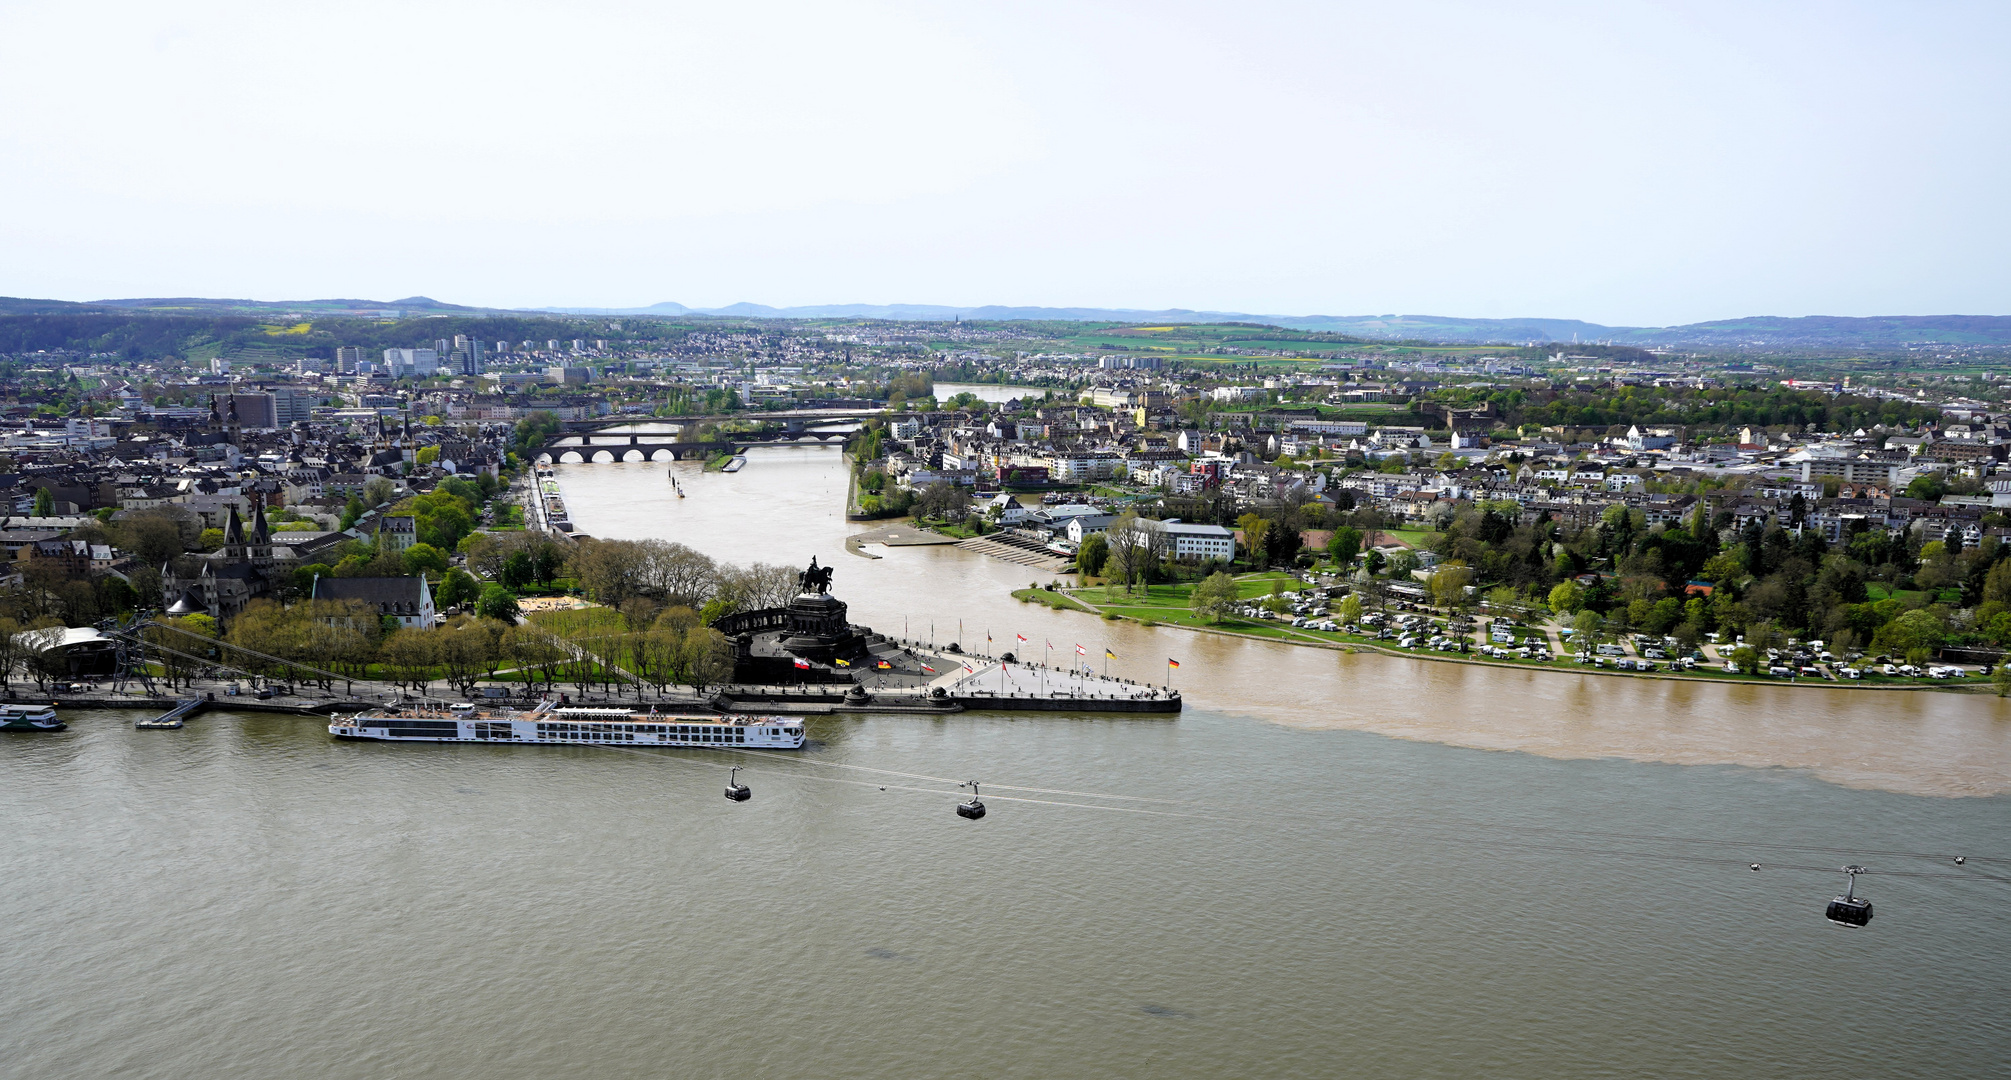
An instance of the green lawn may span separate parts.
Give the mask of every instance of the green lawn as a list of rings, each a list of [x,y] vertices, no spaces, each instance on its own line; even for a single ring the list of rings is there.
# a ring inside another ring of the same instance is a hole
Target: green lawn
[[[1111,593],[1101,586],[1074,590],[1074,595],[1104,611],[1131,619],[1191,627],[1211,627],[1235,630],[1288,640],[1341,640],[1341,636],[1299,630],[1273,622],[1226,617],[1219,623],[1213,623],[1192,611],[1192,595],[1197,583],[1150,585],[1140,594]],[[1289,591],[1303,586],[1289,574],[1273,571],[1237,576],[1239,595],[1245,599],[1255,599],[1270,595],[1273,582],[1283,582]]]
[[[1078,602],[1063,592],[1040,589],[1019,589],[1010,593],[1014,598],[1026,602],[1039,603],[1056,609],[1091,612],[1091,609]]]

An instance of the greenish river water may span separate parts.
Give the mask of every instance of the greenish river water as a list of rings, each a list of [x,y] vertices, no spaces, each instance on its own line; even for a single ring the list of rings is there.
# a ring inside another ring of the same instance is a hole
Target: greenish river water
[[[1166,653],[1180,657],[1190,708],[1176,719],[982,715],[815,718],[801,755],[544,747],[337,744],[312,720],[212,712],[178,732],[135,732],[126,713],[74,713],[66,733],[0,737],[0,781],[12,827],[0,839],[10,923],[0,942],[0,1077],[1060,1077],[2006,1076],[2011,1039],[2011,884],[2011,865],[1880,853],[2011,855],[1997,703],[1942,695],[1832,694],[1546,676],[1222,641],[1024,608],[997,593],[1026,572],[953,549],[889,549],[879,562],[844,555],[834,451],[758,450],[743,473],[681,476],[692,498],[665,499],[664,465],[586,465],[560,471],[580,527],[603,535],[663,535],[738,560],[831,561],[856,622],[948,640],[953,632],[1114,646],[1123,673],[1157,679]],[[1854,860],[1907,874],[1862,879],[1879,912],[1868,930],[1847,932],[1820,918],[1842,875],[1789,869]],[[952,779],[985,780],[986,820],[955,818]],[[727,765],[744,763],[756,797],[744,805],[720,798]]]

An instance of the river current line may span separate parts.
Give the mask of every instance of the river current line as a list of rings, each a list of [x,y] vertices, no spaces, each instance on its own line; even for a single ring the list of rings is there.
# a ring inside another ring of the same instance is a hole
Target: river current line
[[[1184,819],[1214,823],[1264,826],[1284,832],[1334,839],[1333,830],[1411,835],[1424,828],[1439,839],[1464,845],[1746,868],[1756,863],[1752,858],[1588,847],[1539,842],[1543,838],[1586,843],[1617,840],[1637,843],[1737,847],[1745,850],[1836,854],[1847,858],[1886,857],[1950,862],[1954,856],[1920,852],[1818,847],[1770,842],[1589,831],[1577,832],[1553,828],[1467,821],[1426,822],[1417,820],[1322,827],[1302,822],[1287,823],[1215,814],[1191,813],[987,794],[984,798],[1011,803]],[[810,781],[906,793],[954,796],[958,791],[814,775],[795,766],[820,765],[888,776],[961,786],[958,781],[929,775],[808,759],[781,759],[762,752],[723,747],[709,748],[784,765],[772,775]],[[1869,869],[1867,875],[2011,884],[2011,877],[1994,874]],[[587,744],[588,748],[613,750],[667,763],[714,769],[718,766],[633,747]],[[1840,867],[1761,862],[1762,869],[1835,874]],[[1513,834],[1483,838],[1447,830],[1476,829]],[[1143,800],[1147,797],[1094,793],[1072,793],[1089,798]],[[1999,863],[2008,861],[1999,856],[1963,856],[1968,863]],[[998,784],[1001,790],[1065,793],[1060,791]],[[1211,810],[1224,809],[1172,800],[1150,800]]]

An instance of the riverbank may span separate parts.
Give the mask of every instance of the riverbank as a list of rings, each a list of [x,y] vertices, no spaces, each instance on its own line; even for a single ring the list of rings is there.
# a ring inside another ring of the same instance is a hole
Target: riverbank
[[[1979,676],[1957,681],[1870,674],[1858,679],[1820,677],[1749,675],[1704,667],[1682,671],[1665,670],[1637,671],[1582,663],[1560,652],[1551,660],[1491,657],[1477,652],[1427,648],[1400,648],[1383,639],[1360,634],[1295,627],[1286,623],[1227,615],[1214,622],[1184,606],[1191,586],[1153,586],[1146,591],[1145,602],[1098,602],[1086,595],[1095,589],[1013,589],[1012,598],[1061,610],[1077,611],[1113,621],[1130,620],[1149,627],[1163,626],[1196,632],[1297,646],[1351,652],[1373,652],[1404,658],[1475,666],[1621,678],[1767,686],[1984,695],[1996,694],[1996,686]],[[1239,576],[1240,593],[1246,601],[1264,598],[1272,580],[1297,582],[1288,575],[1274,573]],[[1530,635],[1548,641],[1549,635],[1540,629]],[[1151,604],[1157,590],[1157,598],[1169,603]]]
[[[1181,662],[1170,683],[1185,693],[1185,723],[1216,724],[1231,716],[1313,735],[1348,732],[1574,760],[1623,759],[1690,766],[1797,769],[1834,784],[1919,795],[1976,796],[2011,794],[2011,702],[1980,693],[1822,694],[1843,684],[1789,687],[1783,681],[1613,677],[1571,679],[1596,668],[1515,663],[1406,663],[1376,647],[1278,649],[1293,631],[1280,622],[1204,633],[1174,633],[1167,621],[1091,618],[1013,599],[1010,593],[1050,577],[952,545],[865,547],[881,558],[847,557],[846,540],[885,525],[846,521],[843,504],[850,477],[836,447],[760,447],[744,471],[695,477],[690,500],[635,482],[647,467],[636,462],[565,465],[556,470],[585,530],[615,538],[665,537],[727,561],[801,565],[813,554],[838,570],[833,592],[850,605],[852,621],[928,639],[956,640],[972,651],[1069,649],[1080,643],[1098,660],[1109,650],[1111,674],[1152,683],[1166,681],[1168,658]]]

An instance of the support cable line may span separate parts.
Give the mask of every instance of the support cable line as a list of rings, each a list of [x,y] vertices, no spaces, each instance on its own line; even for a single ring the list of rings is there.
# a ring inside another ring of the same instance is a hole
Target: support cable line
[[[1730,867],[1762,868],[1827,874],[1837,872],[1840,867],[1760,862],[1728,856],[1632,850],[1538,842],[1544,835],[1557,840],[1635,839],[1652,842],[1698,843],[1761,850],[1799,850],[1853,854],[1852,849],[1811,848],[1755,842],[1725,841],[1651,835],[1591,832],[1577,833],[1544,827],[1491,825],[1459,821],[1431,824],[1431,828],[1476,827],[1522,833],[1525,839],[1486,839],[1455,834],[1441,835],[1440,839],[1487,849],[1511,848],[1569,854]],[[1237,817],[997,795],[989,799],[1021,804],[1177,818],[1226,824],[1262,825],[1331,838],[1338,827],[1354,832],[1394,833],[1400,831],[1396,824],[1324,826]],[[781,768],[776,771],[802,780],[934,795],[953,794],[963,783],[927,775],[826,762],[780,759],[768,754],[731,747],[705,747],[710,750],[756,757],[780,765],[817,764],[949,785],[949,790],[815,775],[799,769]],[[1860,872],[1878,876],[2011,884],[2011,876],[1984,873],[1866,870]],[[646,749],[617,746],[598,747],[691,765],[703,763],[664,755]],[[1953,857],[1927,854],[1894,852],[1888,854],[1953,862]],[[1044,789],[987,784],[987,788],[1040,792]],[[1415,821],[1401,830],[1405,836],[1416,836]],[[1141,798],[1133,796],[1089,796],[1111,798]]]
[[[1545,826],[1528,826],[1457,820],[1442,825],[1572,838],[1682,844],[1771,851],[1788,851],[1858,857],[1902,858],[1964,864],[1972,862],[1991,863],[2011,862],[2003,856],[1968,856],[1939,853],[1809,846],[1760,841],[1613,832],[1594,830],[1574,831]],[[1191,801],[1011,785],[987,781],[986,787],[995,790],[1121,801],[1149,802],[1207,810],[1226,810]],[[790,759],[788,765],[812,765],[948,784],[960,783],[950,778],[806,758]],[[729,752],[776,760],[763,752],[724,747]],[[1996,880],[1986,875],[1962,875],[1987,880]],[[1209,820],[1244,821],[1239,818],[1213,818]],[[1889,876],[1899,871],[1881,871]]]

